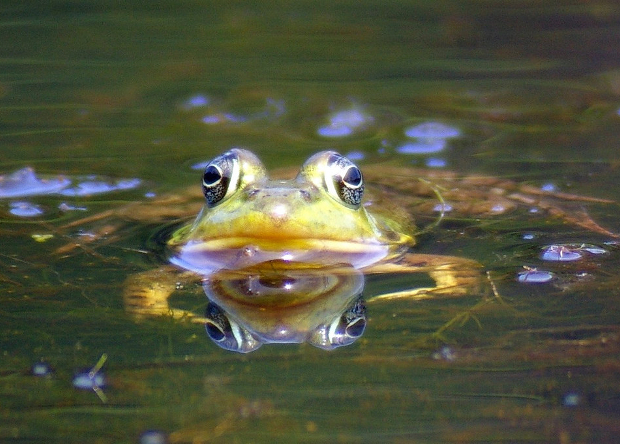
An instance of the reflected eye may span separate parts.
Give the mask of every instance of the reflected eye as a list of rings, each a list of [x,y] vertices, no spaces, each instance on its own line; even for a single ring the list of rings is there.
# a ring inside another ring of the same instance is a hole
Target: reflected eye
[[[331,350],[335,348],[351,344],[363,335],[367,322],[366,307],[362,298],[360,297],[341,315],[332,320],[329,324],[323,324],[317,328],[309,338],[309,342],[313,345],[322,349]]]
[[[210,301],[207,307],[205,317],[205,328],[208,335],[218,346],[224,349],[241,353],[246,353],[254,351],[262,345],[251,333],[229,317],[220,307]]]
[[[360,169],[347,158],[337,153],[333,153],[328,157],[327,164],[326,175],[325,179],[328,191],[332,196],[346,205],[352,208],[357,208],[360,206],[364,190],[363,177]]]
[[[357,338],[361,337],[365,329],[366,325],[366,319],[364,318],[360,317],[349,321],[345,328],[345,334],[352,338]]]
[[[224,198],[232,194],[238,188],[240,173],[240,166],[238,154],[236,150],[231,150],[213,159],[206,167],[203,174],[202,188],[206,201],[208,207],[213,207],[222,202]]]

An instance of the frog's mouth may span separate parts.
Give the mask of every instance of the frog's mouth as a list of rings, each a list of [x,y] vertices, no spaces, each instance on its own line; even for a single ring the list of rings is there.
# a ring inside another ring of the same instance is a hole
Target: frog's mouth
[[[235,270],[254,266],[261,263],[278,260],[285,262],[303,263],[314,265],[329,266],[346,264],[358,269],[366,267],[382,260],[395,253],[392,246],[377,242],[378,243],[317,239],[290,239],[284,244],[275,240],[245,237],[233,237],[190,242],[174,249],[170,256],[170,262],[182,268],[202,274],[209,274],[222,269]]]

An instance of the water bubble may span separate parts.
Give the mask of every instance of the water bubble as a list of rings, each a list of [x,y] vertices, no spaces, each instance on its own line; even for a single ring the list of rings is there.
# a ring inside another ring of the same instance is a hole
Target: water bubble
[[[164,432],[156,430],[148,430],[143,432],[140,436],[139,444],[165,444],[169,442],[166,435]]]
[[[361,109],[355,107],[350,109],[334,112],[328,118],[328,123],[318,128],[317,133],[319,136],[331,138],[346,137],[362,129],[374,120],[372,116],[362,111]]]
[[[581,397],[578,393],[574,392],[569,392],[564,395],[563,400],[563,405],[569,407],[573,407],[578,406],[581,402]]]
[[[449,204],[445,203],[443,204],[439,203],[434,206],[433,211],[438,212],[449,212],[453,210],[453,207]]]
[[[42,361],[36,363],[32,365],[31,371],[34,376],[41,377],[46,377],[50,376],[53,372],[52,368],[51,367],[48,363]]]
[[[87,207],[80,207],[69,204],[65,202],[63,202],[59,204],[58,209],[64,212],[71,211],[87,211]]]
[[[333,138],[347,137],[353,134],[353,129],[347,126],[342,126],[336,127],[329,125],[324,125],[326,126],[318,127],[317,134],[322,137]]]
[[[427,167],[432,168],[441,168],[446,167],[447,163],[445,159],[437,158],[428,158],[425,163]]]
[[[209,125],[213,125],[222,123],[225,121],[221,115],[215,114],[211,114],[213,115],[207,115],[202,118],[202,122]]]
[[[558,190],[558,189],[556,185],[552,183],[546,183],[541,186],[541,190],[547,192],[557,192]]]
[[[443,360],[451,362],[455,360],[457,357],[457,355],[453,348],[449,346],[443,346],[442,348],[436,351],[431,354],[432,359],[439,360]]]
[[[19,201],[15,202],[11,202],[9,212],[14,215],[20,217],[35,217],[44,214],[43,209],[39,206],[35,204],[29,202],[23,201]]]
[[[181,106],[183,109],[188,110],[195,108],[204,107],[210,104],[210,100],[207,96],[200,94],[196,94],[183,102]]]
[[[365,158],[365,154],[363,152],[359,151],[352,151],[345,154],[345,156],[350,160],[355,161],[359,161],[364,159]]]
[[[554,276],[553,272],[543,270],[539,270],[531,268],[527,268],[526,270],[522,271],[517,274],[517,281],[523,283],[532,283],[537,284],[542,283],[546,283],[552,280]]]
[[[137,187],[141,184],[141,180],[136,178],[130,179],[120,179],[114,182],[87,180],[80,183],[76,186],[72,188],[68,188],[61,191],[60,194],[67,196],[86,196],[111,192],[113,191],[133,189]]]
[[[431,154],[436,153],[442,151],[446,147],[447,143],[444,139],[423,139],[418,141],[405,143],[396,148],[396,152],[403,154]]]
[[[103,403],[107,402],[107,398],[102,389],[105,387],[105,377],[101,369],[106,361],[108,355],[104,353],[92,369],[77,373],[74,377],[72,383],[75,388],[85,390],[93,390]]]
[[[67,178],[63,176],[57,176],[53,178],[42,179],[37,176],[32,168],[27,167],[6,175],[0,176],[0,198],[13,198],[31,196],[56,193],[70,185],[71,181]]]
[[[582,250],[594,255],[604,254],[608,253],[608,251],[600,247],[599,247],[592,245],[583,245],[581,248]]]
[[[74,387],[79,389],[86,390],[93,390],[96,388],[102,389],[101,388],[105,387],[105,375],[101,372],[93,374],[90,370],[86,370],[75,375],[72,382]]]
[[[435,122],[431,121],[410,127],[405,130],[405,135],[410,138],[425,139],[446,139],[459,137],[461,133],[459,129],[439,122]]]
[[[580,259],[584,256],[578,251],[565,245],[552,245],[545,248],[540,256],[542,260],[549,261],[564,262],[571,261],[575,261]]]
[[[530,233],[525,233],[527,234],[523,234],[522,239],[525,240],[533,240],[535,237],[535,235]]]
[[[584,255],[599,255],[609,253],[606,249],[590,244],[554,244],[544,248],[540,258],[549,261],[559,261],[563,262],[570,261],[575,261],[584,257]]]

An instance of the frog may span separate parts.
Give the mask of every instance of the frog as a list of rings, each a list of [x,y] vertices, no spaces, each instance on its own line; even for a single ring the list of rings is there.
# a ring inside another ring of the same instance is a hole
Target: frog
[[[233,287],[217,284],[227,272],[233,281],[239,277],[281,283],[300,281],[299,270],[310,276],[310,280],[327,276],[344,282],[339,286],[360,288],[358,274],[426,273],[434,285],[399,290],[384,294],[365,296],[368,302],[404,299],[412,301],[442,296],[453,297],[480,293],[486,281],[483,265],[467,257],[417,253],[414,248],[420,232],[412,215],[416,211],[441,213],[451,208],[477,217],[508,211],[519,205],[537,206],[574,224],[605,234],[614,235],[591,219],[563,209],[557,201],[604,201],[575,195],[547,192],[506,180],[479,176],[462,178],[451,172],[431,172],[398,166],[385,166],[376,169],[380,174],[369,181],[356,164],[336,151],[322,151],[307,158],[295,176],[289,172],[270,175],[260,159],[248,149],[234,148],[210,160],[204,168],[201,185],[186,193],[165,195],[146,205],[133,203],[115,211],[116,218],[137,220],[182,219],[184,223],[167,232],[165,247],[169,264],[129,276],[124,286],[123,299],[126,311],[136,319],[162,315],[204,324],[210,337],[221,344],[235,343],[225,348],[243,352],[254,351],[260,343],[249,333],[230,339],[230,334],[243,330],[236,319],[234,327],[219,307],[208,308],[206,316],[170,306],[169,300],[181,280],[197,276],[204,284],[207,295],[213,296],[213,287]],[[316,337],[317,328],[322,332],[315,344],[325,348],[349,344],[360,335],[365,323],[357,291],[350,297],[341,297],[344,301],[331,311],[337,312],[331,323],[346,323],[342,330],[353,332],[325,339],[326,334],[339,330],[316,321],[305,326],[297,315],[295,333],[285,338],[270,337],[266,342],[303,342],[303,337]],[[247,288],[232,294],[214,296],[222,307],[232,300],[246,306],[254,304],[253,321],[275,309],[272,297],[269,303],[249,301]],[[321,299],[305,289],[305,295],[285,293],[278,301],[277,310],[281,311],[289,305],[300,306],[299,299]],[[111,211],[70,224],[77,225],[98,219],[109,221]],[[277,329],[264,323],[256,329]],[[109,236],[113,229],[107,222],[105,235]],[[291,270],[295,273],[295,279],[289,279]]]

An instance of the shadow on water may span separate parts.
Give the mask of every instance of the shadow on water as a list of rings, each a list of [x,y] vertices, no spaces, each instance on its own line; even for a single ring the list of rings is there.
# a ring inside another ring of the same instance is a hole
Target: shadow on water
[[[0,442],[138,442],[142,443],[251,442],[615,442],[618,437],[620,325],[618,222],[619,180],[617,150],[620,139],[618,49],[620,12],[614,2],[503,2],[328,3],[264,4],[187,2],[113,5],[94,2],[16,2],[2,6],[0,98],[0,234],[1,344],[0,383]],[[191,221],[204,205],[199,181],[205,161],[235,146],[251,149],[286,178],[314,152],[334,148],[353,159],[363,170],[370,209],[383,206],[395,220],[413,213],[420,233],[409,253],[437,258],[432,267],[444,265],[447,256],[483,266],[458,268],[467,277],[473,268],[480,284],[455,296],[434,291],[412,298],[408,289],[436,284],[437,274],[396,272],[388,267],[374,273],[311,273],[308,281],[293,272],[237,273],[233,279],[199,278],[170,270],[153,238],[177,224]],[[127,292],[143,277],[171,297],[146,299],[161,309],[157,317],[128,305]],[[304,283],[291,312],[285,310],[275,290]],[[218,347],[208,336],[229,349],[249,342],[252,353],[236,353]],[[249,304],[249,293],[266,297]]]

